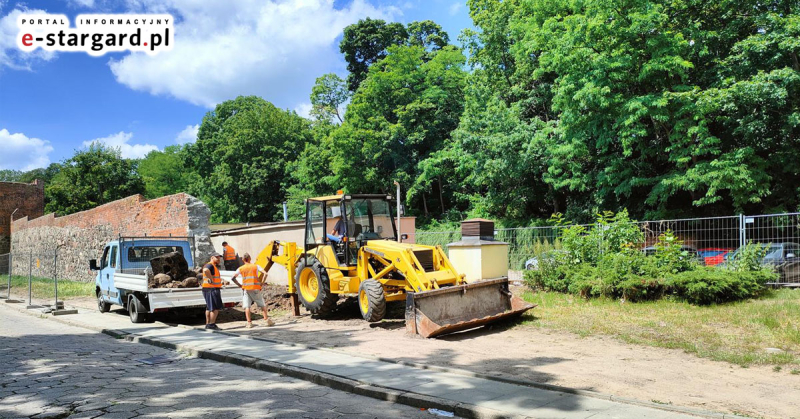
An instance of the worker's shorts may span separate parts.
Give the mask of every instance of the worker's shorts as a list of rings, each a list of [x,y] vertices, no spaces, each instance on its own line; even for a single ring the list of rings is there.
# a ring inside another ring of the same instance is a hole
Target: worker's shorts
[[[219,310],[223,309],[223,304],[221,296],[221,288],[203,288],[202,291],[206,304],[207,311],[212,311]]]
[[[243,299],[242,306],[246,309],[250,307],[254,303],[260,308],[265,308],[265,303],[263,298],[258,290],[243,290]]]

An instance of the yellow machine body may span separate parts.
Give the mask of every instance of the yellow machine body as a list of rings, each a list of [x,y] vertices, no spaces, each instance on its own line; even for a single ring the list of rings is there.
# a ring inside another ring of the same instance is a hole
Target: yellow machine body
[[[276,263],[284,267],[288,274],[288,289],[296,305],[298,295],[304,306],[314,314],[323,315],[335,307],[335,300],[341,295],[357,295],[362,314],[367,321],[379,321],[383,316],[386,301],[406,301],[406,327],[409,332],[427,337],[478,327],[505,317],[515,316],[534,307],[509,293],[507,278],[467,284],[451,263],[441,247],[401,243],[390,239],[362,240],[361,236],[354,238],[342,237],[343,242],[333,243],[325,241],[304,244],[305,249],[295,242],[272,241],[259,253],[256,263],[268,270]],[[387,200],[391,197],[368,195],[335,195],[316,199],[330,203],[351,199]],[[312,224],[307,221],[307,236]],[[348,214],[343,204],[342,214]],[[342,249],[346,249],[346,257],[342,256]],[[369,223],[374,223],[370,214]]]

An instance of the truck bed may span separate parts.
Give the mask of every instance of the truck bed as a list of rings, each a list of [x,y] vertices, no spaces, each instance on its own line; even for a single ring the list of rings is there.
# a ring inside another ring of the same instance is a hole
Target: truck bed
[[[114,287],[120,290],[135,291],[145,293],[149,296],[150,310],[195,306],[205,306],[205,301],[202,294],[202,288],[149,288],[146,275],[141,275],[118,273],[114,273]],[[242,300],[242,292],[240,288],[235,285],[223,286],[221,290],[222,300],[224,304],[231,303],[240,303]],[[229,281],[234,272],[225,271],[221,271],[221,278],[225,281]]]

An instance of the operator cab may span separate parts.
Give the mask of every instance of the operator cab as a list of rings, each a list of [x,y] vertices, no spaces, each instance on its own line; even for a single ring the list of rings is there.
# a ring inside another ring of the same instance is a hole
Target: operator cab
[[[306,223],[305,246],[306,251],[322,246],[331,246],[338,260],[339,266],[356,266],[358,250],[370,240],[396,240],[397,236],[395,223],[392,212],[392,197],[387,195],[372,194],[350,195],[340,193],[336,195],[306,199]],[[334,231],[338,224],[339,229]]]

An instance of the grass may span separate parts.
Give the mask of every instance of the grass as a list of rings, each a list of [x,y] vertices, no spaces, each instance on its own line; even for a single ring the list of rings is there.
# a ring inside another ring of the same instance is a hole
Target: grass
[[[704,358],[732,363],[744,367],[751,365],[800,366],[800,290],[783,289],[768,292],[763,298],[719,305],[699,306],[669,300],[635,303],[625,303],[609,298],[584,299],[570,295],[552,292],[525,292],[522,298],[538,305],[532,318],[526,315],[524,323],[541,328],[572,332],[582,336],[609,335],[628,343],[683,350]],[[765,348],[780,348],[782,353],[768,353]]]
[[[93,296],[95,288],[93,282],[85,282],[63,279],[58,279],[58,292],[59,300],[67,298]],[[33,298],[55,298],[54,282],[52,278],[47,278],[33,277],[31,282]],[[28,276],[12,276],[11,286],[12,294],[28,296]],[[0,287],[4,288],[0,295],[5,295],[7,284],[7,277],[0,279]]]

